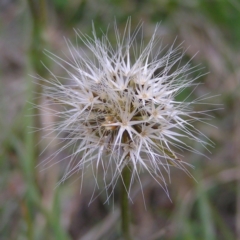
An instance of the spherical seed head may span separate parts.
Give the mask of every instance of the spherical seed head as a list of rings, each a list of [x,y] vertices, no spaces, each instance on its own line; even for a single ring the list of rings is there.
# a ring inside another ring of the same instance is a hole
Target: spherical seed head
[[[175,166],[187,172],[184,162],[175,151],[181,149],[198,152],[183,142],[184,137],[196,141],[204,145],[206,144],[197,137],[202,134],[191,123],[199,120],[190,107],[192,102],[180,102],[175,99],[178,94],[187,87],[192,86],[195,79],[190,79],[189,75],[196,70],[188,65],[179,66],[183,55],[179,46],[173,50],[173,46],[164,54],[158,49],[157,28],[147,45],[143,46],[142,41],[139,48],[135,37],[142,29],[141,25],[132,35],[129,21],[122,36],[121,36],[115,24],[116,46],[111,45],[107,36],[103,36],[101,40],[97,37],[93,27],[93,38],[77,32],[78,37],[92,53],[92,59],[81,53],[75,48],[69,47],[72,61],[68,62],[50,53],[47,54],[67,71],[72,85],[63,85],[57,76],[51,73],[54,78],[44,88],[44,93],[51,103],[55,102],[62,107],[53,112],[60,120],[49,128],[58,132],[57,137],[61,136],[61,140],[64,144],[56,155],[72,145],[72,153],[69,157],[68,167],[62,180],[91,165],[95,180],[102,177],[107,188],[114,185],[121,176],[122,170],[126,165],[132,169],[132,181],[135,177],[140,181],[139,172],[145,169],[165,190],[166,184],[164,179],[163,170],[170,174],[170,166]],[[101,177],[96,175],[100,168],[104,170]],[[67,64],[68,68],[61,64]]]

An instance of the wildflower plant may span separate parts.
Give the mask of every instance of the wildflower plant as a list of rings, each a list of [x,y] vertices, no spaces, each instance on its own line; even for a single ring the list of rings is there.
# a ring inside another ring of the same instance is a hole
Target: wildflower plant
[[[112,45],[106,34],[99,40],[93,27],[92,38],[77,31],[76,34],[91,54],[84,53],[67,41],[71,59],[65,60],[49,52],[46,54],[64,69],[68,75],[67,83],[62,83],[62,78],[50,72],[52,77],[50,80],[42,79],[45,83],[43,93],[47,100],[47,105],[40,107],[44,110],[48,109],[56,116],[57,121],[46,128],[51,131],[57,132],[57,136],[61,145],[58,151],[48,158],[46,162],[71,146],[71,154],[66,158],[68,165],[61,182],[80,170],[83,176],[86,168],[92,168],[93,175],[97,185],[99,179],[103,179],[106,190],[114,188],[119,180],[124,182],[123,172],[125,168],[130,173],[129,186],[125,187],[129,195],[134,178],[141,183],[140,173],[144,171],[149,173],[163,188],[167,192],[167,184],[164,177],[166,173],[170,175],[170,168],[174,166],[188,173],[185,165],[191,165],[184,161],[180,153],[184,150],[199,153],[193,147],[186,143],[185,138],[188,142],[195,141],[205,146],[208,139],[192,124],[196,121],[203,121],[206,116],[206,112],[196,112],[192,109],[192,105],[202,100],[190,101],[186,98],[183,102],[175,99],[184,89],[197,85],[191,77],[196,68],[190,66],[189,62],[182,66],[181,61],[184,53],[180,46],[174,48],[173,44],[168,51],[161,48],[160,40],[157,38],[158,26],[155,30],[152,37],[146,45],[141,38],[140,44],[137,38],[142,36],[142,24],[131,34],[130,20],[121,35],[115,23],[116,46]],[[52,104],[57,104],[57,108],[51,109]],[[107,194],[111,196],[113,190]]]

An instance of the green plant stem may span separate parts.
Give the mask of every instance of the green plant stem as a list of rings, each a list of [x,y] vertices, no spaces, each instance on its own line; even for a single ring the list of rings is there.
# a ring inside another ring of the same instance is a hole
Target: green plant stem
[[[37,181],[37,175],[35,166],[37,165],[37,161],[39,154],[39,148],[37,144],[40,141],[39,136],[39,132],[29,133],[28,127],[40,128],[40,120],[37,108],[32,109],[32,105],[28,103],[29,102],[33,102],[36,106],[38,103],[38,98],[32,93],[41,91],[40,87],[36,88],[31,79],[27,76],[28,86],[28,93],[27,98],[28,102],[25,107],[25,115],[27,116],[25,122],[26,126],[25,135],[25,148],[24,152],[21,157],[21,164],[23,171],[25,180],[27,187],[26,194],[22,204],[26,210],[22,212],[27,224],[27,240],[33,240],[36,238],[35,217],[36,210],[38,209],[37,202],[39,206],[41,197],[40,188]],[[41,0],[41,5],[39,1],[28,0],[28,4],[31,16],[30,21],[32,23],[31,36],[31,41],[29,47],[29,59],[27,67],[27,72],[33,71],[39,75],[41,75],[43,71],[41,71],[39,66],[42,65],[40,61],[41,57],[41,53],[43,48],[43,32],[45,24],[45,19],[46,17],[44,13],[45,9],[45,0]]]
[[[130,232],[130,215],[129,204],[128,193],[130,185],[131,177],[131,170],[129,166],[125,166],[123,169],[122,173],[122,177],[121,196],[121,225],[122,235],[124,239],[125,240],[132,240]]]
[[[28,4],[31,16],[32,22],[32,30],[31,41],[29,51],[29,59],[30,65],[36,74],[42,77],[46,77],[47,73],[46,69],[41,62],[41,61],[45,62],[45,56],[43,53],[44,45],[45,47],[44,37],[46,25],[46,0],[28,0]],[[33,172],[35,172],[36,161],[40,153],[39,145],[36,144],[40,142],[40,133],[41,132],[37,131],[31,134],[32,140],[35,146],[33,147],[32,154],[31,163]],[[31,120],[32,121],[31,125],[37,129],[41,128],[39,113],[39,109],[37,107],[33,109],[32,114],[33,116]],[[41,95],[42,87],[39,79],[37,84],[29,83],[30,91]],[[34,105],[38,106],[41,100],[41,98],[32,95],[30,100]]]

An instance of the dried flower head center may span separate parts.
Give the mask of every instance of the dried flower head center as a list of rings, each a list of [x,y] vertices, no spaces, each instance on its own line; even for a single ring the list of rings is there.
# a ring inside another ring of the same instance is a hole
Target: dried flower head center
[[[152,113],[153,117],[156,118],[158,117],[158,113],[159,114],[157,110],[154,110]]]
[[[144,129],[141,133],[142,138],[143,137],[146,137],[147,135],[147,131],[145,130]]]
[[[128,153],[128,152],[136,150],[136,147],[133,142],[131,142],[127,144],[124,146],[124,151]]]
[[[105,130],[114,130],[118,127],[113,125],[112,124],[116,123],[115,118],[114,116],[107,115],[105,118],[105,120],[102,124],[103,127],[105,127]]]

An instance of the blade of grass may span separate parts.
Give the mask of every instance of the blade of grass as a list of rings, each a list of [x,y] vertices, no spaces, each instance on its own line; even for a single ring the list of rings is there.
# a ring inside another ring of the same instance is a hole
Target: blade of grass
[[[205,192],[202,186],[200,181],[197,185],[198,201],[198,205],[199,215],[203,232],[203,239],[211,240],[215,240],[216,239],[215,232],[212,215],[211,206],[210,206],[208,197],[206,191]]]

